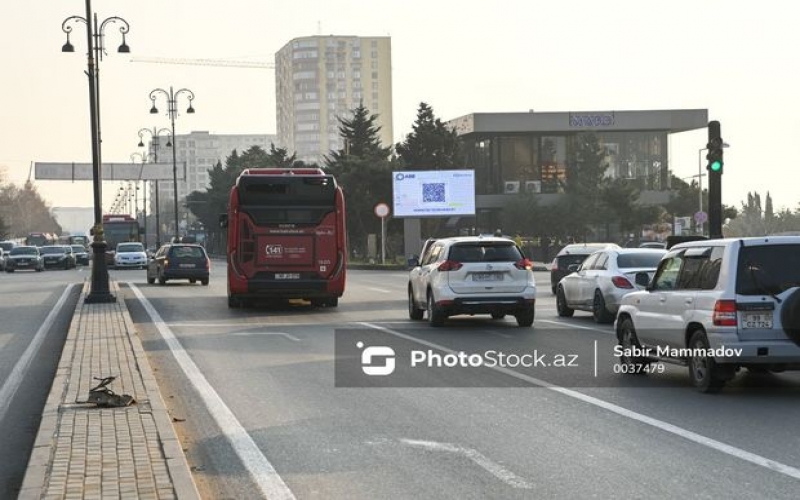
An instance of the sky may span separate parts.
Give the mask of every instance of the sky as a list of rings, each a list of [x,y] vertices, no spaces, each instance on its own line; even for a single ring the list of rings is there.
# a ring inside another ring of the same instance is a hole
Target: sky
[[[726,143],[722,202],[739,207],[749,192],[770,193],[776,208],[797,208],[800,201],[797,167],[786,155],[797,141],[800,115],[799,7],[786,1],[735,2],[719,0],[574,0],[570,1],[510,0],[491,2],[468,0],[323,0],[202,2],[195,0],[93,0],[92,7],[100,20],[116,15],[130,23],[130,55],[115,52],[122,39],[113,23],[105,30],[107,54],[100,64],[101,118],[104,162],[128,162],[137,145],[140,128],[169,127],[167,114],[150,115],[149,92],[155,88],[186,87],[194,92],[195,115],[181,114],[176,121],[176,134],[202,130],[217,134],[274,134],[276,130],[274,70],[261,69],[133,63],[131,57],[212,58],[273,62],[275,53],[293,38],[316,35],[392,36],[393,126],[396,143],[410,132],[420,102],[427,102],[444,121],[475,112],[596,111],[655,109],[709,109],[709,120],[718,120]],[[85,25],[75,25],[71,39],[75,53],[60,52],[66,38],[60,26],[69,15],[85,16],[85,0],[29,0],[22,2],[3,1],[0,10],[0,55],[0,173],[7,181],[24,184],[33,162],[91,162]],[[706,129],[671,135],[669,151],[672,172],[680,178],[698,175],[698,150],[706,146]],[[50,206],[92,206],[92,182],[34,181]],[[106,208],[112,201],[117,187],[106,183],[104,192]]]

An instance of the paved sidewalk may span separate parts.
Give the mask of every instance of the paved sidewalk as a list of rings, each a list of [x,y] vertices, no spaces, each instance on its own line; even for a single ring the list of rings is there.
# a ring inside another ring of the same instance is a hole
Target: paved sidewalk
[[[111,283],[112,292],[118,297],[117,302],[108,304],[85,304],[84,299],[90,289],[87,281],[78,302],[47,402],[19,496],[20,500],[37,499],[195,499],[199,497],[181,447],[142,346],[116,283]],[[137,402],[125,408],[101,408],[87,402],[89,389],[98,383],[93,377],[117,376],[109,386],[115,393],[132,395]]]

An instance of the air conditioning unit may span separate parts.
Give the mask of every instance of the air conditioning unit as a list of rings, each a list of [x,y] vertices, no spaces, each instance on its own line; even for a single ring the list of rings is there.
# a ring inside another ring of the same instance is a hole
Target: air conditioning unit
[[[520,181],[504,181],[504,193],[509,194],[514,194],[519,193],[520,189]]]
[[[541,181],[526,181],[525,184],[525,192],[533,194],[534,193],[541,193]]]

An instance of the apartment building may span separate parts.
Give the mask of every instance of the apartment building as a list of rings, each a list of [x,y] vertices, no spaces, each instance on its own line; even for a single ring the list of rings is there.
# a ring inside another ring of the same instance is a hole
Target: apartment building
[[[340,118],[351,118],[353,109],[361,103],[378,117],[377,124],[381,127],[380,136],[383,146],[392,146],[393,139],[391,61],[391,37],[330,36],[313,36],[293,39],[276,53],[276,103],[278,143],[303,161],[323,165],[325,156],[332,150],[342,149],[343,143],[338,131]]]

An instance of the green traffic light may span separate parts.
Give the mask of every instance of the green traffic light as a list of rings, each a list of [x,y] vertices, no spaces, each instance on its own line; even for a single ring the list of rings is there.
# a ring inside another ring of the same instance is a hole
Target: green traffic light
[[[717,160],[713,162],[712,163],[710,167],[711,171],[716,172],[717,172],[721,171],[722,167],[722,162],[718,160]]]

